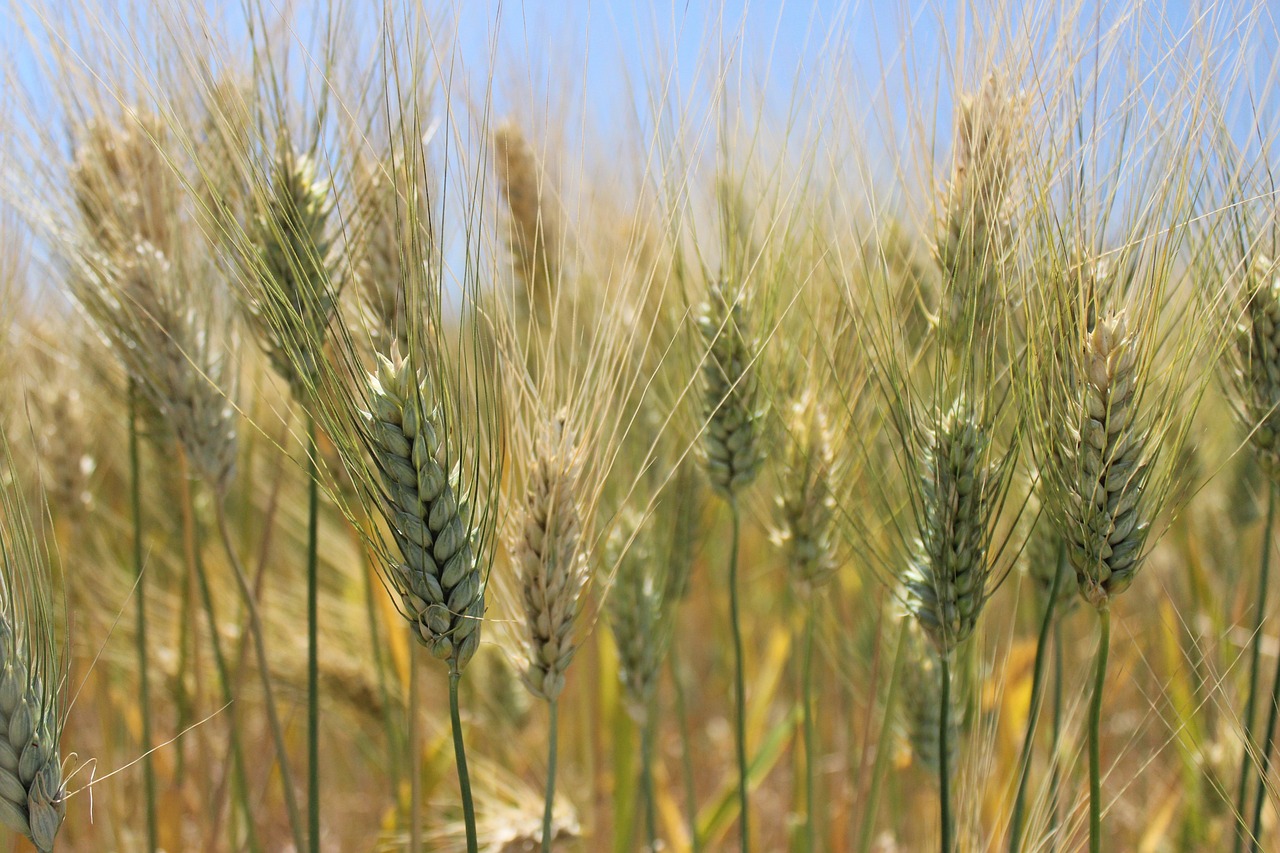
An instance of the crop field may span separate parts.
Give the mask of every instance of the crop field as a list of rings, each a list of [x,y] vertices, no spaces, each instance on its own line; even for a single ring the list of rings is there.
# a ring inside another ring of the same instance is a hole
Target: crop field
[[[693,0],[189,2],[158,0],[13,0],[0,9],[0,850],[65,851],[799,853],[1280,851],[1280,578],[1275,578],[1280,459],[1280,28],[1268,3]]]

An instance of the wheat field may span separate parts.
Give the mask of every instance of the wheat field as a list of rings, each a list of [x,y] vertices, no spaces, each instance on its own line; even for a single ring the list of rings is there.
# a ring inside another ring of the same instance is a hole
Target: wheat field
[[[1276,185],[1280,29],[1267,3],[841,2],[353,2],[13,0],[0,15],[0,847],[48,851],[796,851],[1251,851],[1280,849],[1280,624],[1273,573],[1280,463],[1280,206]]]

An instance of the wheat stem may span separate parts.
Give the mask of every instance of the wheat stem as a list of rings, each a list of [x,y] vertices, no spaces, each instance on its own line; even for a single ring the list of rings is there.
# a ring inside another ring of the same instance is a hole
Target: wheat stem
[[[542,843],[541,848],[544,853],[551,853],[553,833],[553,809],[555,794],[558,751],[558,699],[552,699],[548,701],[549,711],[549,743],[548,766],[542,829]]]
[[[308,412],[307,420],[308,526],[307,559],[308,681],[308,766],[309,770],[308,791],[308,835],[311,853],[319,853],[320,844],[319,759],[318,595],[317,583],[318,555],[318,473],[316,460],[317,448],[315,417]]]
[[[286,750],[284,735],[275,700],[264,636],[264,630],[254,594],[235,548],[223,503],[218,501],[216,514],[220,537],[248,615],[248,625],[257,660],[269,726],[280,766],[282,788],[288,817],[297,851],[305,849],[299,808]]]
[[[409,684],[408,717],[410,760],[410,853],[420,853],[422,846],[423,827],[421,803],[421,729],[419,720],[420,688],[420,673],[417,659],[418,655],[416,637],[411,636],[409,646]],[[416,628],[411,627],[410,631],[411,635],[417,635]]]
[[[949,727],[951,711],[951,685],[950,652],[939,654],[940,668],[939,754],[938,768],[939,774],[941,845],[942,853],[951,853],[954,849],[954,833],[950,795],[950,758]]]
[[[806,619],[802,671],[802,684],[803,724],[806,811],[805,820],[805,849],[811,853],[816,849],[815,804],[814,785],[814,744],[812,658],[816,618],[816,600],[810,595]]]
[[[1250,853],[1257,851],[1262,830],[1262,809],[1268,793],[1267,782],[1273,751],[1277,719],[1280,715],[1280,658],[1278,658],[1271,693],[1271,703],[1262,752],[1262,759],[1258,774],[1259,781],[1254,800],[1252,827],[1249,840]],[[1259,608],[1264,607],[1261,599],[1258,604]],[[1269,541],[1266,550],[1270,549]]]
[[[645,808],[645,815],[647,844],[645,848],[646,853],[657,853],[660,849],[657,830],[655,792],[652,766],[656,723],[656,702],[651,699],[642,724],[641,739],[641,785]]]
[[[672,643],[669,652],[669,662],[674,691],[675,707],[680,731],[682,760],[682,770],[685,792],[689,839],[691,853],[701,853],[701,842],[697,825],[697,802],[692,753],[692,740],[689,729],[684,678],[677,661],[678,644]]]
[[[736,500],[730,499],[729,503],[732,520],[732,538],[729,571],[730,616],[735,667],[735,726],[736,748],[739,776],[739,813],[741,849],[745,853],[750,850],[748,799],[748,769],[745,739],[745,691],[743,659],[743,647],[739,611],[738,573],[740,529],[740,513]]]
[[[893,666],[885,697],[882,721],[876,743],[876,755],[873,763],[871,779],[857,845],[858,853],[869,853],[872,848],[876,816],[880,795],[881,783],[888,768],[889,759],[893,750],[891,746],[893,740],[891,730],[893,723],[902,670],[905,662],[908,643],[906,632],[907,624],[904,620],[899,631]]]
[[[1017,790],[1010,828],[1010,853],[1018,853],[1022,848],[1023,824],[1028,779],[1036,729],[1043,699],[1043,676],[1047,648],[1066,556],[1065,541],[1059,539],[1054,575],[1051,581],[1038,638],[1034,665],[1031,698],[1026,731],[1020,760]]]
[[[1269,577],[1271,545],[1270,537],[1274,522],[1276,488],[1268,484],[1267,513],[1262,535],[1261,552],[1261,561],[1255,609],[1255,618],[1251,641],[1249,684],[1244,720],[1246,747],[1242,755],[1236,801],[1237,828],[1233,846],[1234,853],[1239,853],[1247,831],[1245,815],[1249,775],[1249,769],[1253,763],[1257,745],[1253,732],[1260,665],[1261,634],[1265,616]]]
[[[128,392],[129,442],[131,506],[133,525],[133,552],[136,581],[136,611],[137,619],[136,644],[139,666],[143,761],[148,848],[153,853],[158,849],[158,835],[155,770],[150,751],[152,743],[149,678],[143,536],[143,525],[141,501],[139,430],[139,389],[130,381]]]
[[[455,654],[449,658],[449,683],[450,707],[453,741],[463,809],[468,853],[478,853],[478,844],[475,814],[470,782],[465,753],[459,706],[458,687],[461,674],[459,668],[458,658]]]
[[[1048,794],[1050,805],[1050,817],[1047,829],[1050,840],[1050,851],[1057,851],[1057,830],[1059,819],[1060,762],[1063,680],[1063,666],[1061,620],[1053,620],[1054,666],[1051,766]]]
[[[1102,700],[1109,650],[1110,628],[1110,611],[1108,605],[1098,609],[1100,630],[1093,694],[1090,705],[1088,727],[1090,791],[1090,853],[1101,853],[1101,768],[1099,734]]]
[[[182,482],[184,517],[191,524],[192,552],[192,566],[196,584],[208,625],[223,704],[231,706],[234,700],[232,681],[222,646],[214,604],[202,553],[200,524],[195,514],[187,453],[180,449],[178,456],[180,477]],[[249,799],[247,778],[237,716],[232,708],[229,713],[229,736],[235,793],[245,821],[246,843],[250,851],[260,851],[253,822],[253,814]],[[219,837],[222,814],[221,806],[228,777],[224,770],[217,785],[214,802],[218,805],[214,811],[210,845]]]

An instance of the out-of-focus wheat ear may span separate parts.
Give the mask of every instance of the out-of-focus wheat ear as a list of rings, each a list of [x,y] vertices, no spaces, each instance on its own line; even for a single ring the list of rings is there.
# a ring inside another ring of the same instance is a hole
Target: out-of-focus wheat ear
[[[296,399],[305,399],[321,373],[317,362],[323,358],[325,334],[337,303],[334,275],[336,270],[329,218],[335,204],[329,181],[320,176],[313,156],[283,147],[271,166],[268,184],[257,197],[249,232],[257,257],[252,265],[248,312],[273,367],[288,383]]]
[[[414,371],[407,359],[379,356],[377,373],[369,377],[370,412],[368,434],[383,487],[381,508],[404,560],[388,574],[400,594],[403,612],[415,628],[416,636],[438,660],[448,660],[462,670],[478,648],[485,605],[484,580],[474,552],[470,510],[460,490],[459,473],[447,474],[439,460],[442,453],[440,414],[430,382]]]
[[[626,710],[637,724],[644,725],[649,717],[649,707],[658,672],[665,653],[664,637],[671,633],[663,628],[662,622],[666,608],[659,554],[652,547],[651,524],[635,511],[624,511],[610,535],[606,555],[608,565],[616,567],[614,579],[607,601],[611,627],[619,657],[619,677],[623,685]]]
[[[951,177],[943,190],[934,255],[944,275],[938,321],[941,338],[951,347],[966,347],[989,333],[1002,295],[1001,276],[1009,261],[1013,204],[1024,141],[1021,137],[1023,125],[1023,96],[1008,92],[996,76],[989,76],[978,93],[962,97],[958,106]]]
[[[27,411],[39,465],[41,486],[54,516],[78,521],[93,509],[93,496],[89,483],[97,465],[92,439],[92,423],[80,382],[82,373],[74,355],[66,354],[65,336],[55,346],[50,329],[36,327],[29,332],[38,340],[36,356],[31,359],[32,377],[26,390]]]
[[[990,591],[991,566],[988,552],[1002,478],[989,457],[989,438],[963,398],[927,429],[918,466],[919,490],[919,541],[904,577],[906,605],[940,654],[949,654],[972,634]]]
[[[154,117],[131,116],[121,126],[94,123],[79,141],[70,179],[80,217],[77,242],[67,248],[74,254],[70,285],[74,297],[112,347],[132,381],[186,451],[197,472],[221,493],[231,478],[236,452],[234,409],[227,398],[232,380],[225,347],[230,321],[213,295],[212,278],[218,274],[190,220],[183,213],[173,165],[161,147],[165,138]]]
[[[1280,268],[1268,257],[1256,254],[1247,275],[1244,297],[1244,312],[1236,331],[1235,373],[1232,384],[1237,405],[1250,432],[1251,444],[1264,470],[1273,482],[1280,481]]]
[[[942,715],[940,684],[940,654],[913,619],[902,631],[902,642],[906,644],[901,684],[902,694],[898,704],[905,736],[915,761],[935,779],[940,769],[942,745],[940,736]],[[963,707],[957,696],[953,695],[947,719],[948,733],[946,744],[949,771],[953,774],[958,763]]]
[[[52,610],[48,551],[36,539],[27,508],[12,475],[15,471],[9,446],[0,435],[0,576],[0,817],[0,822],[29,838],[41,853],[51,852],[65,816],[66,795],[59,752],[64,718],[62,691],[65,673],[64,651],[59,646]]]
[[[545,172],[538,162],[524,134],[516,124],[506,121],[493,132],[494,149],[493,153],[501,194],[507,206],[507,244],[524,292],[517,294],[517,301],[527,317],[544,325],[549,321],[555,300],[561,267],[561,229],[552,205],[548,203],[549,190]]]
[[[799,593],[806,598],[832,578],[837,568],[834,540],[835,500],[832,490],[834,459],[831,431],[826,409],[810,390],[793,404],[788,416],[788,446],[782,462],[777,507],[777,527],[773,535],[774,542],[786,551],[793,581]]]
[[[355,225],[354,266],[359,284],[359,295],[375,345],[382,353],[391,353],[393,345],[400,354],[409,350],[405,281],[421,272],[406,268],[410,258],[430,257],[430,212],[426,210],[424,194],[408,182],[402,155],[365,163],[362,169]],[[425,239],[429,242],[415,246],[415,240]]]
[[[1032,585],[1038,602],[1042,610],[1052,604],[1055,620],[1069,613],[1080,601],[1079,590],[1070,562],[1058,559],[1065,542],[1047,512],[1037,512],[1038,506],[1032,506],[1023,512],[1031,527],[1026,536],[1021,556],[1021,562]],[[1051,593],[1055,586],[1056,574],[1056,593]]]
[[[706,422],[702,444],[702,458],[709,482],[723,496],[732,502],[738,492],[752,483],[760,471],[764,458],[760,433],[763,414],[757,376],[757,344],[752,334],[747,307],[742,294],[725,280],[711,284],[707,300],[698,311],[697,324],[708,349],[701,366],[703,403]]]
[[[519,568],[526,618],[527,664],[522,677],[532,694],[547,701],[555,701],[563,689],[566,671],[576,651],[573,630],[587,576],[587,558],[579,552],[581,522],[578,506],[578,470],[572,436],[568,435],[562,415],[545,425],[536,444],[523,504],[518,510],[512,552]]]

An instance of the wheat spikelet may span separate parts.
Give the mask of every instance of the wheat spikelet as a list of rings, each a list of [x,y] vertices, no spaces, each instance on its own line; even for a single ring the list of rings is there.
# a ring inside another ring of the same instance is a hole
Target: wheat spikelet
[[[707,475],[714,488],[729,499],[754,481],[763,462],[763,452],[760,446],[760,422],[762,417],[755,363],[756,352],[742,296],[734,293],[726,280],[711,285],[708,301],[702,307],[697,318],[698,327],[709,349],[701,368],[706,426],[703,436],[703,460]]]
[[[65,793],[59,750],[64,719],[60,690],[64,675],[48,598],[48,566],[35,539],[26,510],[10,481],[0,496],[0,822],[30,839],[41,853],[52,851],[56,835],[65,817]],[[3,458],[12,473],[12,458],[5,443]]]
[[[648,709],[666,648],[665,637],[671,633],[664,628],[667,598],[659,562],[661,555],[655,552],[651,518],[648,523],[636,512],[625,512],[610,536],[607,559],[616,569],[616,576],[607,601],[611,627],[619,658],[619,676],[624,689],[626,710],[637,723],[643,724],[648,716]]]
[[[964,96],[959,103],[952,176],[944,190],[939,227],[933,250],[944,279],[939,324],[943,339],[953,346],[960,345],[988,330],[1001,295],[1000,277],[1009,255],[1013,195],[1019,162],[1022,97],[1006,92],[995,76],[990,76],[978,94]]]
[[[914,619],[904,625],[901,642],[907,643],[902,672],[901,724],[915,761],[936,780],[941,758],[940,729],[942,706],[940,688],[940,654],[933,642],[928,642]],[[948,718],[948,767],[954,775],[957,767],[963,709],[958,692],[953,690]]]
[[[334,265],[328,220],[334,204],[329,182],[319,176],[312,156],[283,148],[273,163],[268,187],[251,222],[250,233],[258,261],[253,272],[261,276],[247,305],[273,368],[287,380],[296,399],[315,386],[319,373],[318,360],[322,357],[326,330],[337,304],[331,281]]]
[[[394,344],[400,352],[407,352],[409,347],[404,283],[410,276],[422,273],[408,268],[409,259],[430,256],[430,235],[424,227],[430,220],[423,194],[407,184],[403,157],[390,157],[384,161],[368,163],[363,169],[356,225],[358,235],[356,269],[361,298],[376,343],[382,351],[389,352]],[[415,241],[424,241],[428,245],[415,245]],[[414,205],[414,210],[405,209],[408,204]]]
[[[545,197],[545,176],[520,128],[512,122],[505,122],[494,131],[494,159],[502,196],[508,208],[508,246],[514,260],[516,272],[524,286],[524,293],[518,294],[526,314],[545,322],[554,303],[561,264],[559,223]]]
[[[919,540],[904,579],[908,608],[940,653],[948,653],[972,634],[989,593],[991,527],[1002,479],[988,458],[989,438],[964,400],[958,400],[927,433],[919,466]]]
[[[555,701],[563,688],[566,671],[574,655],[573,629],[587,575],[586,556],[579,553],[581,522],[577,502],[579,468],[573,458],[573,441],[566,431],[563,416],[558,416],[544,428],[527,481],[525,499],[515,519],[516,531],[511,550],[518,565],[526,618],[527,665],[522,676],[531,693],[547,701]]]
[[[485,605],[483,579],[474,554],[468,507],[458,489],[458,474],[447,475],[438,458],[441,451],[437,406],[429,383],[415,372],[406,358],[393,360],[378,355],[378,372],[368,378],[371,405],[369,436],[376,462],[383,481],[382,508],[404,559],[389,575],[400,594],[406,617],[416,626],[419,638],[437,659],[454,661],[462,669],[477,650]]]
[[[1274,480],[1280,479],[1280,275],[1274,262],[1265,256],[1256,256],[1248,272],[1243,320],[1237,327],[1235,342],[1237,363],[1232,385],[1237,406],[1247,428],[1251,430],[1250,438],[1257,457],[1266,473]]]
[[[65,513],[68,517],[78,520],[92,508],[93,500],[89,480],[98,465],[92,445],[92,425],[81,390],[82,372],[79,363],[70,363],[74,358],[53,356],[34,358],[34,375],[27,388],[28,411],[31,432],[40,464],[40,481],[48,502],[55,514]],[[52,330],[42,327],[31,330],[41,349],[55,347]]]
[[[1048,607],[1056,575],[1058,575],[1057,593],[1052,602],[1057,619],[1067,612],[1079,602],[1078,589],[1070,563],[1059,560],[1059,549],[1063,539],[1048,516],[1043,514],[1031,514],[1034,524],[1026,537],[1021,557],[1027,576],[1031,581],[1041,608]]]
[[[1060,509],[1064,517],[1060,526],[1082,595],[1097,608],[1107,607],[1110,598],[1126,589],[1136,573],[1149,527],[1141,501],[1148,471],[1147,432],[1139,418],[1135,399],[1137,335],[1129,332],[1123,311],[1102,317],[1084,338],[1077,377],[1079,393],[1076,422],[1069,424],[1054,450],[1059,455],[1062,473],[1074,472],[1075,482],[1066,484],[1072,491]]]
[[[109,257],[125,254],[137,243],[147,243],[167,254],[172,254],[176,237],[172,227],[177,217],[177,180],[164,152],[165,128],[159,118],[149,113],[129,112],[117,123],[100,120],[90,121],[81,133],[70,177],[71,192],[82,221],[87,224],[92,243]]]
[[[835,501],[831,491],[834,455],[826,410],[810,390],[792,405],[788,425],[789,445],[783,461],[781,491],[776,500],[779,525],[773,536],[773,541],[788,553],[788,566],[801,594],[807,597],[831,579],[837,568],[833,536]]]

